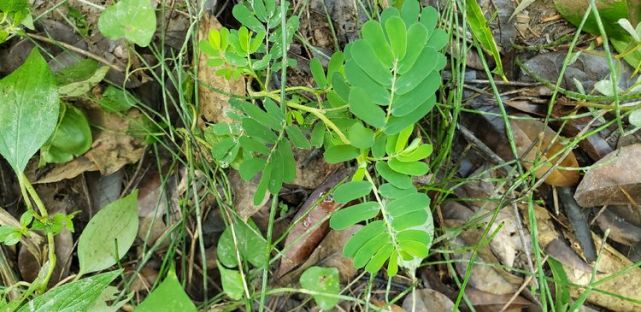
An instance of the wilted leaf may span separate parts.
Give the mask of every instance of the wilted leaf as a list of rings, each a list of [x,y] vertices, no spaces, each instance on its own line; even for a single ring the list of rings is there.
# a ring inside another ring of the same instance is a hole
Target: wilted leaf
[[[574,196],[578,204],[583,207],[589,207],[606,205],[623,204],[636,203],[641,203],[641,173],[641,144],[633,144],[621,148],[609,154],[605,157],[592,165],[577,188]]]
[[[158,287],[154,289],[140,305],[135,310],[142,312],[147,311],[151,312],[156,311],[183,311],[188,312],[197,310],[192,301],[185,292],[174,271],[170,270],[165,278]]]
[[[551,169],[554,164],[558,162],[558,166],[569,168],[579,168],[578,163],[572,151],[560,162],[559,159],[565,146],[563,145],[565,138],[556,135],[554,131],[537,120],[515,119],[511,121],[516,146],[521,160],[525,168],[531,168],[534,166],[539,166],[535,173],[537,178],[541,178]],[[554,186],[573,186],[577,184],[580,176],[577,170],[568,170],[556,168],[550,173],[545,180],[546,183]]]
[[[99,271],[107,268],[113,265],[125,255],[135,240],[138,228],[137,190],[131,194],[116,201],[102,208],[90,221],[85,228],[80,236],[78,243],[78,257],[80,266],[80,270],[79,274],[84,274]]]
[[[58,92],[60,96],[73,97],[81,96],[88,92],[103,79],[109,70],[109,66],[100,66],[96,61],[89,59],[84,59],[56,73],[56,79],[58,86]]]
[[[40,148],[54,131],[59,113],[59,103],[54,78],[47,64],[37,49],[33,49],[23,65],[22,65],[8,76],[0,80],[0,97],[3,101],[0,105],[0,153],[7,161],[16,173],[20,175],[24,170],[29,160]]]
[[[56,166],[49,172],[37,181],[37,183],[50,183],[73,178],[87,171],[100,171],[102,175],[106,176],[112,174],[128,164],[134,163],[140,159],[144,153],[145,147],[144,143],[128,134],[127,131],[136,121],[142,118],[141,113],[136,110],[129,111],[125,116],[121,116],[111,113],[106,112],[98,107],[90,107],[87,112],[90,122],[98,131],[94,133],[94,141],[90,150],[82,156],[78,157],[67,163]]]

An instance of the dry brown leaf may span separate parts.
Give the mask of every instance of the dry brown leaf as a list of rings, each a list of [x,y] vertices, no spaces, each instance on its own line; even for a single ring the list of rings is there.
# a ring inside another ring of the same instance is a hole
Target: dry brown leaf
[[[285,254],[281,261],[277,276],[282,276],[303,263],[329,231],[328,217],[340,205],[324,195],[328,193],[334,186],[349,175],[351,171],[347,170],[336,171],[329,177],[309,196],[293,219],[295,224],[288,234],[285,243]]]
[[[311,211],[305,216],[306,210],[305,205],[294,218],[296,221],[294,228],[290,231],[285,242],[286,253],[281,260],[279,269],[277,275],[282,276],[304,262],[326,235],[329,230],[328,216],[337,208],[338,204],[332,200],[326,199],[312,206]]]
[[[294,152],[297,165],[296,168],[296,178],[292,184],[295,185],[311,189],[316,189],[320,184],[323,181],[333,172],[342,167],[342,164],[329,164],[324,161],[321,153],[317,150],[304,150],[298,149]]]
[[[277,281],[278,285],[285,285],[297,282],[301,274],[308,268],[314,265],[337,268],[339,272],[341,283],[347,283],[356,275],[357,271],[353,264],[351,258],[343,256],[343,248],[355,233],[360,230],[363,226],[357,224],[345,230],[339,231],[330,231],[323,240],[303,264],[296,269],[286,274]]]
[[[641,302],[641,269],[633,266],[632,262],[609,245],[605,245],[601,250],[602,241],[600,237],[593,235],[596,248],[603,251],[597,263],[595,282],[607,277],[608,280],[597,285],[596,289],[632,299]],[[545,208],[535,207],[536,222],[540,236],[539,242],[547,254],[553,257],[561,262],[570,282],[577,285],[586,286],[590,283],[593,269],[580,259],[575,252],[554,233],[549,233],[554,231],[549,213]],[[597,291],[593,289],[588,297],[587,301],[614,311],[641,311],[641,305],[635,303],[624,298],[620,298]],[[584,289],[577,287],[571,287],[571,293],[573,297],[578,297]]]
[[[373,305],[379,308],[381,308],[381,311],[396,312],[405,312],[407,311],[403,308],[395,304],[390,305],[384,301],[376,299],[377,298],[372,298],[370,301]]]
[[[414,290],[411,294],[407,295],[403,302],[403,308],[405,311],[426,312],[455,311],[459,311],[454,309],[454,303],[445,295],[433,289],[420,289],[418,290]]]
[[[140,112],[134,109],[131,110],[123,117],[110,113],[104,111],[98,107],[91,107],[86,111],[91,123],[95,130],[93,136],[94,141],[90,150],[86,153],[67,163],[54,166],[52,170],[36,181],[36,183],[50,183],[72,178],[88,171],[100,171],[102,175],[109,175],[114,173],[126,165],[137,162],[143,155],[145,148],[144,143],[128,134],[127,131],[132,123],[138,121],[142,116]]]
[[[198,73],[199,87],[198,92],[200,108],[198,114],[198,125],[202,128],[206,127],[206,122],[210,122],[214,123],[221,122],[228,122],[233,121],[225,115],[229,107],[228,101],[229,96],[225,94],[231,94],[241,96],[245,95],[245,82],[243,77],[237,80],[229,80],[215,74],[217,68],[208,65],[208,56],[204,53],[200,53],[198,60]],[[211,29],[220,29],[222,26],[214,16],[210,14],[205,14],[200,22],[198,33],[198,41],[207,40]]]
[[[578,186],[574,196],[578,204],[583,207],[587,207],[620,204],[637,204],[641,203],[641,173],[641,144],[633,144],[621,148],[609,154],[591,166]]]
[[[513,294],[509,294],[499,295],[486,292],[470,287],[468,287],[464,290],[466,295],[478,311],[498,311],[504,307],[508,303],[510,303],[506,311],[520,311],[529,306],[533,307],[534,305],[529,301],[520,296],[518,296],[511,302]]]
[[[529,169],[538,164],[539,168],[535,173],[537,178],[543,177],[559,160],[560,153],[564,147],[561,142],[565,140],[564,138],[559,136],[550,128],[538,120],[528,119],[513,119],[511,123],[517,150],[521,161],[525,168]],[[579,180],[579,173],[575,170],[567,170],[555,168],[547,177],[545,181],[548,185],[563,187],[573,186],[577,184]],[[579,164],[571,151],[559,164],[560,167],[578,168]]]

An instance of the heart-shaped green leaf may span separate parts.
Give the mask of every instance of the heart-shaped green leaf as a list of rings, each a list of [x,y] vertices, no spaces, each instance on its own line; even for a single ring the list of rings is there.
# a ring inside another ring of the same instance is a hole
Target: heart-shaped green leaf
[[[320,293],[312,296],[320,308],[325,311],[330,310],[339,302],[339,299],[335,297],[324,295],[322,294],[338,295],[340,291],[339,276],[339,271],[335,268],[310,267],[301,275],[300,280],[301,286],[305,289]]]
[[[102,34],[109,39],[115,40],[123,38],[142,47],[148,46],[152,39],[156,29],[156,17],[155,12],[150,0],[122,0],[104,10],[99,19],[98,26]]]
[[[0,81],[0,138],[0,153],[7,161],[18,175],[24,170],[29,160],[41,147],[55,130],[59,112],[59,102],[54,78],[46,62],[36,48],[34,49],[23,64],[11,74]]]

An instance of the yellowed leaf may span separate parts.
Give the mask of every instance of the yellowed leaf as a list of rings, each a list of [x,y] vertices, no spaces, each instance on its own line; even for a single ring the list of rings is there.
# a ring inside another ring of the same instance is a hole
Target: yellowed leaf
[[[572,151],[559,162],[559,158],[563,153],[564,146],[562,144],[565,138],[558,136],[554,131],[538,120],[528,119],[515,119],[511,121],[515,141],[520,160],[525,168],[529,169],[536,166],[539,168],[535,171],[536,178],[541,178],[558,162],[558,167],[578,168],[579,165]],[[550,185],[554,186],[563,187],[573,186],[577,184],[580,177],[578,171],[561,169],[554,167],[551,173],[546,177],[545,182]]]

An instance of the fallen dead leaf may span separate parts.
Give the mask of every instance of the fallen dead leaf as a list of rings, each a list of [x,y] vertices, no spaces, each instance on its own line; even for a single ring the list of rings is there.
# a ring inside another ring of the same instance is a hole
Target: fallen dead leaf
[[[230,109],[228,102],[229,96],[225,94],[231,94],[239,96],[245,95],[245,82],[244,78],[236,80],[229,80],[215,74],[217,68],[208,65],[208,56],[204,53],[200,53],[198,60],[198,74],[199,86],[198,91],[199,101],[198,124],[200,128],[205,128],[207,122],[215,123],[220,122],[229,122],[233,121],[225,113]],[[220,29],[222,26],[213,14],[205,14],[199,24],[198,37],[198,41],[207,40],[211,29]]]
[[[345,230],[339,231],[330,231],[318,246],[302,265],[281,277],[277,282],[278,285],[285,285],[297,282],[301,274],[308,268],[314,265],[337,268],[339,272],[341,283],[347,283],[356,275],[357,271],[353,264],[351,258],[343,256],[343,249],[345,245],[357,231],[364,227],[361,225],[355,225]]]
[[[405,311],[426,312],[455,311],[459,309],[454,310],[454,304],[447,296],[433,289],[418,289],[420,290],[415,290],[410,294],[405,297],[402,306]]]
[[[514,300],[510,302],[512,298],[513,294],[507,294],[499,295],[482,291],[468,286],[465,290],[466,295],[478,311],[498,311],[504,307],[509,302],[508,308],[504,311],[521,311],[527,307],[534,307],[534,304],[521,296],[517,296]]]
[[[51,183],[73,178],[87,171],[100,171],[101,174],[106,176],[114,173],[126,165],[137,162],[143,155],[145,148],[144,143],[128,134],[127,131],[132,124],[141,118],[141,113],[134,109],[130,110],[125,116],[121,116],[111,113],[106,112],[96,106],[92,106],[87,109],[87,114],[94,129],[93,137],[94,141],[90,150],[86,153],[69,162],[54,166],[53,169],[40,178],[36,183]]]
[[[286,254],[281,258],[279,270],[277,275],[282,276],[303,263],[329,231],[328,217],[340,205],[324,195],[328,193],[335,185],[349,175],[349,171],[343,170],[334,173],[315,190],[307,199],[293,219],[295,224],[287,236],[285,243]]]
[[[562,143],[565,139],[557,135],[554,131],[538,120],[528,119],[513,119],[511,123],[517,150],[520,156],[520,160],[525,167],[529,169],[537,165],[539,166],[535,173],[537,178],[543,177],[559,160],[560,154],[564,147]],[[545,182],[550,185],[562,187],[573,186],[579,182],[579,173],[575,170],[567,170],[554,168],[550,174],[546,177]],[[569,168],[578,168],[579,165],[572,151],[560,162],[558,166]],[[543,165],[538,164],[543,161]]]
[[[578,186],[574,196],[578,204],[583,207],[589,207],[607,205],[624,204],[631,204],[635,205],[641,203],[641,173],[641,144],[632,144],[621,148],[609,154],[591,166]]]

